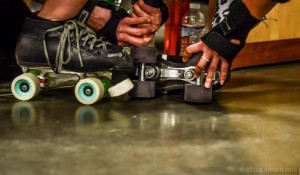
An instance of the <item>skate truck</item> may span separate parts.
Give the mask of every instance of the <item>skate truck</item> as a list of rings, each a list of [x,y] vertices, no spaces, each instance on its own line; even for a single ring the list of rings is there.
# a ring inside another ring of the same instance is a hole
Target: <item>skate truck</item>
[[[143,47],[136,47],[132,48],[131,53],[132,58],[134,63],[134,72],[131,79],[135,87],[129,92],[130,97],[141,98],[151,98],[155,97],[156,93],[160,92],[165,93],[169,91],[182,90],[184,91],[184,101],[191,103],[212,103],[212,98],[213,90],[216,90],[222,87],[219,81],[220,75],[220,69],[214,73],[213,82],[212,88],[205,88],[204,84],[207,73],[207,69],[203,71],[201,76],[197,78],[194,77],[194,72],[195,66],[201,57],[202,53],[195,54],[191,58],[187,63],[182,63],[182,57],[178,56],[172,56],[161,54],[157,54],[156,48],[150,47],[145,46]],[[230,77],[230,72],[228,72],[227,81]]]

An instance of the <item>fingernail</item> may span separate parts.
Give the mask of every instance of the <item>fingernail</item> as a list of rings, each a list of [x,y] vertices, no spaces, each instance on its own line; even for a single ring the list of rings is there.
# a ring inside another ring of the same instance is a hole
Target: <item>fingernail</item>
[[[207,88],[210,88],[211,86],[211,84],[207,82],[203,85]]]
[[[225,82],[223,81],[225,80],[221,80],[220,83],[222,85],[224,85]]]

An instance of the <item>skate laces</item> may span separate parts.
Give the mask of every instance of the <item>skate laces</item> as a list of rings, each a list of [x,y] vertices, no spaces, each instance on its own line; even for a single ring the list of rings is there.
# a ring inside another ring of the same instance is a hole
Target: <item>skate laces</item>
[[[46,60],[52,70],[56,73],[60,73],[62,69],[63,65],[68,64],[72,59],[72,43],[75,42],[76,49],[78,50],[77,54],[80,62],[80,66],[83,67],[83,61],[81,53],[81,46],[88,47],[91,51],[95,48],[107,50],[106,46],[108,43],[103,40],[103,38],[98,39],[93,33],[93,31],[88,29],[85,25],[73,20],[66,21],[64,25],[55,27],[45,31],[43,38],[44,54],[45,54]],[[55,66],[52,66],[49,55],[48,51],[48,47],[46,41],[48,34],[52,32],[57,32],[62,31],[56,53],[55,58]]]
[[[103,38],[104,37],[97,38],[96,33],[90,29],[88,28],[84,29],[86,30],[81,30],[80,34],[82,43],[82,46],[89,46],[87,47],[91,50],[95,49],[93,48],[107,50],[107,48],[106,46],[110,44],[110,43]]]

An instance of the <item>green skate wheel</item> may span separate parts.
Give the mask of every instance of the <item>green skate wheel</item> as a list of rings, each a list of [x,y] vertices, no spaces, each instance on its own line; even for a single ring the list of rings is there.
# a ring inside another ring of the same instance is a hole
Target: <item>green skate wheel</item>
[[[78,101],[83,104],[88,105],[94,104],[95,103],[101,99],[103,98],[105,90],[101,80],[100,80],[96,78],[85,78],[87,79],[82,79],[76,84],[75,91],[75,95]]]
[[[120,96],[127,93],[128,92],[132,89],[133,89],[134,86],[132,82],[128,77],[127,79],[126,79],[119,83],[113,86],[108,89],[109,94],[111,97],[115,97]]]
[[[18,99],[22,101],[26,101],[31,99],[37,95],[39,93],[40,89],[40,83],[38,78],[34,75],[30,73],[25,73],[19,76],[14,79],[11,85],[11,90],[14,96]]]

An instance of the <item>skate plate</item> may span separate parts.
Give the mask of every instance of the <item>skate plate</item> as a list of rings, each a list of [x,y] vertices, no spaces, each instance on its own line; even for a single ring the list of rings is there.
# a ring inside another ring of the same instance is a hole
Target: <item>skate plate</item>
[[[122,95],[130,91],[133,87],[133,85],[129,79],[126,79],[119,83],[112,86],[111,83],[111,72],[80,73],[62,70],[59,74],[54,73],[52,69],[43,67],[36,67],[32,68],[26,67],[21,67],[24,73],[14,79],[11,85],[11,90],[13,95],[19,100],[23,101],[27,101],[32,99],[36,96],[42,91],[54,89],[65,88],[75,88],[74,92],[76,97],[79,102],[86,105],[90,105],[95,103],[105,97],[114,97]]]

